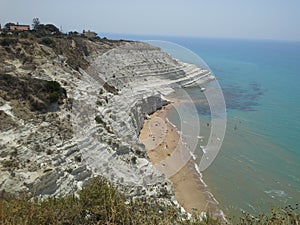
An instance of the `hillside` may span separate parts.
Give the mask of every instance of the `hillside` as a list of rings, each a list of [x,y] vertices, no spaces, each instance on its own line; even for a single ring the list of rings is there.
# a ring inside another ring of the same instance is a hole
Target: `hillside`
[[[145,43],[128,41],[116,41],[98,38],[88,38],[76,33],[64,34],[41,34],[33,32],[23,32],[10,35],[1,35],[0,41],[0,175],[1,207],[9,210],[0,213],[3,218],[15,218],[25,210],[29,210],[27,215],[32,219],[31,210],[38,210],[43,221],[44,212],[40,205],[28,205],[28,199],[35,197],[45,199],[45,209],[57,208],[52,213],[62,213],[64,204],[70,204],[70,210],[65,212],[70,218],[57,217],[56,223],[72,224],[89,216],[92,220],[80,221],[87,224],[102,221],[118,224],[122,220],[136,224],[149,224],[157,219],[162,224],[179,223],[193,223],[186,220],[179,205],[176,200],[169,180],[152,165],[142,144],[138,144],[138,138],[145,119],[152,113],[170,102],[164,97],[173,92],[175,87],[181,87],[197,81],[206,82],[214,78],[209,72],[173,58],[158,48]],[[114,211],[97,211],[97,198],[92,194],[96,190],[108,190],[107,193],[98,192],[100,199],[108,194],[112,209],[122,212],[118,222]],[[245,214],[245,219],[241,219],[241,225],[254,219]],[[11,195],[27,196],[18,202]],[[61,197],[57,203],[46,196]],[[147,220],[142,207],[149,208]],[[138,219],[128,216],[139,211]],[[215,223],[208,218],[203,224]],[[85,214],[78,217],[71,211]],[[280,223],[282,215],[276,214],[280,219],[274,221]],[[93,177],[106,177],[97,181]],[[96,182],[96,186],[89,186],[90,182]],[[87,199],[83,205],[83,193]],[[80,200],[73,196],[81,196]],[[9,211],[10,207],[17,209]],[[90,214],[85,213],[90,210]]]
[[[0,68],[0,82],[1,150],[0,168],[1,172],[0,189],[15,193],[27,191],[33,196],[44,195],[66,195],[80,189],[83,183],[91,177],[99,175],[104,176],[119,187],[129,196],[155,196],[172,204],[176,203],[170,183],[150,163],[143,146],[138,143],[138,136],[145,117],[169,102],[162,96],[172,92],[172,88],[199,79],[204,72],[194,66],[179,62],[157,48],[144,43],[124,41],[113,41],[99,38],[90,39],[77,34],[64,35],[60,34],[42,36],[30,33],[25,36],[20,34],[1,37],[0,42],[1,63]],[[207,73],[205,79],[210,79]]]

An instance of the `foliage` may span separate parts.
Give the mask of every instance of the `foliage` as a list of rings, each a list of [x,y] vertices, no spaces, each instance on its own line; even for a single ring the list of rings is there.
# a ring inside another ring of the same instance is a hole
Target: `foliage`
[[[165,204],[156,202],[155,199],[147,198],[148,199],[128,200],[104,178],[93,178],[87,182],[83,189],[78,192],[79,198],[73,195],[59,198],[49,197],[42,201],[37,199],[29,200],[29,197],[25,195],[17,198],[4,192],[0,194],[0,224],[30,224],[34,225],[47,224],[130,224],[160,224],[165,225],[169,224],[188,225],[215,225],[224,223],[214,220],[209,216],[201,220],[197,217],[193,216],[189,219],[184,215],[180,214],[176,208]],[[288,206],[284,208],[273,209],[271,215],[260,215],[256,217],[250,215],[246,213],[240,217],[238,221],[232,224],[251,225],[258,225],[262,224],[271,225],[294,225],[299,224],[300,218],[299,216],[298,205],[296,207]]]
[[[52,92],[54,93],[50,93],[48,96],[48,100],[49,98],[50,103],[54,103],[58,101],[60,96],[61,95],[57,92]]]
[[[45,85],[45,88],[48,93],[48,98],[51,104],[52,103],[57,102],[62,96],[66,95],[66,92],[60,85],[57,81],[47,81]]]
[[[51,92],[56,92],[60,91],[61,87],[59,83],[56,81],[47,81],[45,85],[46,91]]]
[[[15,25],[15,23],[9,22],[10,23],[6,23],[4,27],[4,29],[8,30],[11,28],[9,27]]]
[[[2,40],[1,38],[0,44],[1,46],[6,47],[15,45],[17,42],[18,41],[14,38],[3,38]]]
[[[25,31],[21,32],[18,34],[20,37],[25,39],[29,37],[30,36],[30,32],[29,34],[30,31]]]
[[[105,124],[101,117],[98,115],[95,117],[95,121],[99,124]]]
[[[183,220],[182,217],[175,208],[147,199],[143,199],[126,202],[126,198],[104,178],[94,178],[89,181],[83,189],[78,193],[80,198],[76,198],[74,195],[60,198],[49,197],[43,201],[35,199],[30,201],[28,197],[24,196],[17,198],[7,194],[2,194],[0,201],[0,224],[29,224],[33,225],[48,224],[125,224],[184,224],[208,224],[205,222],[201,222],[197,219],[188,220],[188,219]],[[212,224],[217,224],[216,221],[211,220]]]
[[[59,27],[58,29],[55,25],[51,24],[46,24],[45,26],[44,24],[44,29],[47,31],[52,33],[53,34],[59,34],[60,32]]]
[[[48,46],[53,46],[55,42],[53,41],[54,40],[48,37],[45,37],[41,39],[40,42],[42,44]]]
[[[34,18],[33,21],[32,25],[33,29],[37,29],[40,24],[40,22],[39,18]]]
[[[38,35],[36,36],[40,37],[44,37],[50,35],[56,35],[60,34],[60,33],[59,29],[54,25],[52,24],[40,24],[36,26],[34,30]]]
[[[30,224],[34,225],[41,224],[134,224],[157,224],[200,225],[211,224],[209,225],[225,224],[215,220],[208,216],[202,220],[194,216],[188,220],[186,216],[179,213],[176,208],[157,202],[153,199],[141,199],[133,201],[129,201],[115,188],[104,178],[92,178],[79,193],[79,199],[73,195],[59,198],[49,197],[42,201],[37,199],[29,200],[29,197],[25,195],[21,197],[17,198],[4,192],[0,196],[0,224]],[[250,215],[246,213],[240,217],[238,221],[232,224],[251,225],[258,225],[262,224],[271,225],[294,225],[299,224],[300,218],[299,216],[298,205],[295,207],[289,206],[279,209],[273,209],[271,215],[260,215],[256,217]]]
[[[8,74],[0,74],[0,97],[7,101],[11,101],[15,100],[23,103],[19,105],[13,109],[21,108],[19,109],[25,109],[25,105],[29,106],[30,110],[33,111],[47,112],[52,103],[56,102],[61,103],[62,99],[66,98],[66,90],[62,88],[58,82],[54,81],[46,81],[41,79],[33,78],[29,76],[25,76],[21,78]]]
[[[238,221],[235,221],[234,224],[247,225],[259,225],[263,224],[268,225],[299,225],[300,223],[300,217],[298,205],[297,203],[295,207],[293,207],[289,205],[283,208],[273,208],[270,214],[262,214],[255,216],[248,214],[250,213],[243,212],[243,215],[238,218]]]
[[[4,29],[0,36],[0,43],[5,49],[0,49],[1,54],[1,50],[5,50],[6,55],[0,54],[1,58],[7,57],[14,58],[21,58],[21,59],[30,57],[34,58],[36,53],[40,50],[44,52],[46,51],[43,49],[39,49],[39,46],[34,44],[38,43],[49,47],[58,55],[64,55],[67,60],[66,61],[67,64],[78,71],[80,68],[85,69],[89,66],[89,62],[87,61],[86,56],[89,56],[91,52],[95,50],[97,46],[91,43],[97,40],[90,41],[85,37],[80,35],[76,32],[71,33],[68,35],[62,34],[59,30],[55,25],[51,24],[37,24],[35,29],[28,31],[10,32]],[[22,55],[18,55],[19,52],[15,51],[14,46],[17,42],[20,48],[23,48]]]

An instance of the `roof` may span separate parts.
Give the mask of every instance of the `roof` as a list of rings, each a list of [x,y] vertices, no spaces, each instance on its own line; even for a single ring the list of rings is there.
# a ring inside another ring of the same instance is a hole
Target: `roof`
[[[21,25],[18,24],[14,25],[10,25],[9,28],[11,30],[30,30],[30,26],[28,25]]]

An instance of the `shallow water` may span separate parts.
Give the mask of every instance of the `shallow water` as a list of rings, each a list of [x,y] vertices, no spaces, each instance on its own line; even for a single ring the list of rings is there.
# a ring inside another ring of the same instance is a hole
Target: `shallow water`
[[[202,56],[218,78],[223,90],[226,101],[228,117],[226,134],[221,151],[212,165],[203,173],[205,181],[225,212],[235,216],[242,209],[252,213],[264,211],[269,211],[272,206],[283,206],[300,202],[300,92],[300,65],[297,60],[300,59],[300,43],[294,43],[257,41],[195,39],[182,39],[178,42],[185,45]],[[198,116],[201,122],[200,134],[186,134],[188,138],[200,136],[205,138],[198,144],[205,146],[210,130],[207,125],[210,120],[209,109],[206,104],[198,104],[200,98],[205,99],[204,95],[199,92],[198,88],[189,88],[185,90],[197,101],[189,106],[196,105]],[[181,105],[185,110],[175,109],[169,113],[169,119],[180,127],[180,120],[193,124],[195,119],[188,114],[189,105],[186,103]],[[181,118],[179,119],[175,110],[180,111]],[[196,154],[201,155],[201,151],[196,149]]]
[[[138,40],[159,40],[170,41],[188,48],[204,59],[218,79],[224,93],[227,107],[227,129],[222,148],[216,159],[210,167],[202,173],[205,181],[225,212],[230,215],[237,215],[241,208],[251,213],[269,211],[272,206],[285,206],[289,204],[300,203],[300,85],[300,42],[248,40],[169,37],[125,35],[107,35],[108,37]],[[186,115],[179,120],[175,109],[170,111],[169,119],[180,128],[180,122],[190,124],[190,128],[183,135],[188,139],[198,139],[197,136],[204,136],[203,141],[197,140],[199,147],[195,149],[195,154],[202,155],[200,145],[206,144],[210,129],[207,125],[210,121],[209,110],[204,104],[198,104],[200,98],[205,98],[198,89],[188,88],[188,93],[198,101],[189,105],[188,103],[180,104],[177,108],[181,115]],[[200,129],[200,134],[193,128],[199,119],[201,124]],[[196,116],[191,109],[194,105],[197,109]],[[179,92],[177,97],[181,97]]]

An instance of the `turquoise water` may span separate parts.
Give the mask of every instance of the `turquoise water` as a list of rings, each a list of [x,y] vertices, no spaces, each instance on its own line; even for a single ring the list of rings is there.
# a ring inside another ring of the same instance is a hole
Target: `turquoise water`
[[[192,39],[182,39],[176,42],[194,51],[204,59],[218,78],[226,100],[228,121],[226,133],[221,151],[212,165],[203,173],[205,181],[224,211],[234,215],[241,209],[252,213],[270,210],[272,206],[300,203],[300,86],[300,43],[248,40]],[[202,124],[201,128],[202,136],[206,136],[209,132],[206,123],[210,119],[205,107],[199,107],[199,117]],[[190,88],[189,93],[196,98],[201,98],[198,92]]]
[[[225,97],[227,109],[227,129],[222,148],[216,159],[210,167],[203,172],[203,177],[209,188],[219,203],[224,212],[234,216],[242,209],[251,213],[269,211],[272,206],[284,206],[291,204],[300,203],[300,43],[279,41],[242,40],[166,37],[131,37],[132,39],[156,39],[172,41],[188,48],[203,58],[218,78]],[[194,103],[197,107],[198,117],[201,123],[200,135],[205,137],[201,145],[205,145],[210,131],[206,123],[211,120],[206,106]],[[204,95],[194,88],[188,88],[187,91],[191,97],[195,99],[204,98]],[[174,124],[178,123],[177,112],[171,111],[169,117]],[[185,109],[189,107],[188,103],[181,106]],[[186,120],[188,121],[188,111]]]

